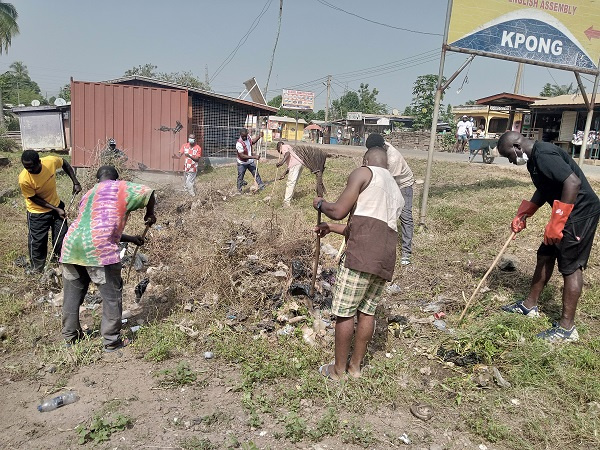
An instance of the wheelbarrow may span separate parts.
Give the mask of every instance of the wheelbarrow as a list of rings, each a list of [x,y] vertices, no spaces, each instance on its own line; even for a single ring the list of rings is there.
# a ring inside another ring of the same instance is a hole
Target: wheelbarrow
[[[473,138],[469,140],[469,163],[481,152],[482,157],[485,164],[491,164],[494,160],[495,156],[497,156],[497,149],[498,139],[484,138]]]

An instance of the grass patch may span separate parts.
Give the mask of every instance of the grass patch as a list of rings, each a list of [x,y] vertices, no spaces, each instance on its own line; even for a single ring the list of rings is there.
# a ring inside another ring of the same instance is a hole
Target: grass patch
[[[121,414],[115,414],[107,418],[103,418],[97,415],[93,417],[89,424],[85,425],[82,424],[77,426],[75,430],[78,436],[78,443],[82,445],[89,442],[93,442],[95,444],[99,444],[103,442],[108,441],[113,433],[127,429],[133,425],[133,421],[128,416]]]
[[[141,328],[136,335],[136,339],[133,346],[136,351],[144,355],[144,359],[151,361],[160,362],[170,358],[185,350],[187,343],[187,336],[170,322],[164,322],[160,323],[155,323]]]
[[[174,369],[165,369],[161,370],[154,375],[161,378],[159,382],[160,386],[170,388],[181,387],[186,385],[195,383],[197,379],[197,373],[190,368],[189,363],[185,361],[181,361]]]

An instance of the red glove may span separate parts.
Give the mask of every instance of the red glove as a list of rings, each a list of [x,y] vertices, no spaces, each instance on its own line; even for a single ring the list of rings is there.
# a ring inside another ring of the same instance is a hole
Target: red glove
[[[516,215],[511,224],[511,228],[513,232],[517,233],[521,231],[526,228],[526,218],[532,216],[538,210],[539,206],[531,201],[523,200],[518,210]]]
[[[554,245],[559,243],[562,239],[564,226],[575,205],[573,204],[568,204],[555,200],[553,204],[552,213],[549,223],[546,226],[544,234],[544,243],[547,245]]]

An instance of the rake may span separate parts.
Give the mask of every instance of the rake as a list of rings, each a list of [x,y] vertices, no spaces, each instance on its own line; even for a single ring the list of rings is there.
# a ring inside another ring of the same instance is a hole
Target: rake
[[[322,197],[324,196],[326,192],[322,176],[325,169],[325,165],[327,154],[318,148],[309,146],[297,146],[294,150],[296,154],[307,168],[314,174],[316,175],[316,190],[317,196]],[[310,285],[309,294],[310,298],[314,296],[314,292],[320,252],[320,236],[317,234],[315,255],[313,265],[312,280]],[[317,216],[317,226],[321,221],[321,211],[318,211]]]
[[[54,244],[52,250],[53,251],[49,254],[51,259],[56,250],[57,244],[58,244],[60,240],[60,236],[65,225],[67,219],[66,216],[67,212],[70,211],[71,208],[74,202],[75,198],[77,194],[74,193],[71,198],[70,202],[68,206],[64,211],[65,211],[65,217],[63,220]]]
[[[130,264],[127,271],[125,283],[128,283],[131,270],[134,264],[136,256],[140,246],[136,246],[133,255],[131,259]],[[146,235],[149,230],[151,226],[152,225],[146,224],[146,226],[142,235],[142,240],[145,240]]]
[[[504,245],[494,260],[492,264],[479,283],[471,296],[467,302],[459,318],[458,323],[461,323],[471,303],[475,297],[484,282],[497,264],[501,257],[504,253],[510,243],[515,237],[516,233],[513,231],[506,241]]]

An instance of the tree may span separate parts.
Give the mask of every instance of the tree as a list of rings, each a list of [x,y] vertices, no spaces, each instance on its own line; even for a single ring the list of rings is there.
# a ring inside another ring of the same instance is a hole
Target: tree
[[[545,97],[555,97],[561,95],[575,94],[579,91],[578,87],[574,86],[572,82],[568,85],[562,85],[546,83],[543,88],[539,95]]]
[[[67,83],[59,90],[58,97],[62,98],[67,101],[71,101],[71,87],[70,83]]]
[[[353,91],[348,91],[338,99],[332,101],[332,115],[337,118],[346,118],[348,111],[360,111],[360,99],[357,93]]]
[[[140,65],[132,68],[125,71],[124,76],[142,76],[150,78],[156,78],[157,76],[156,70],[158,67],[152,64],[148,64]]]
[[[194,75],[191,71],[175,72],[168,73],[164,72],[156,72],[157,66],[148,63],[146,64],[137,66],[125,71],[124,76],[141,76],[160,80],[188,87],[211,91],[210,85],[202,81]]]
[[[414,128],[423,130],[432,128],[432,123],[435,99],[435,95],[437,87],[438,76],[433,74],[418,76],[413,86],[413,99],[411,105],[414,119]],[[440,102],[440,111],[443,111],[443,106]],[[445,78],[443,78],[442,83],[445,82]],[[442,97],[443,100],[443,92]]]
[[[359,101],[359,107],[357,111],[360,111],[367,114],[382,114],[387,112],[387,105],[377,102],[377,96],[379,92],[377,89],[373,88],[372,91],[369,91],[369,84],[365,84],[361,83],[358,91]]]
[[[29,76],[28,69],[26,65],[21,61],[16,61],[9,65],[10,72],[17,78],[22,78],[20,79],[28,78]]]
[[[27,67],[22,61],[16,61],[11,64],[9,70],[0,76],[0,89],[3,94],[3,102],[13,104],[28,104],[33,100],[38,100],[45,104],[45,99],[41,94],[40,89],[38,84],[30,78]]]
[[[268,105],[273,107],[280,108],[282,103],[282,95],[278,95],[274,97],[268,102]]]
[[[12,39],[15,36],[19,34],[19,28],[17,22],[18,14],[15,7],[12,4],[0,1],[0,55],[3,51],[6,53],[11,45]]]

